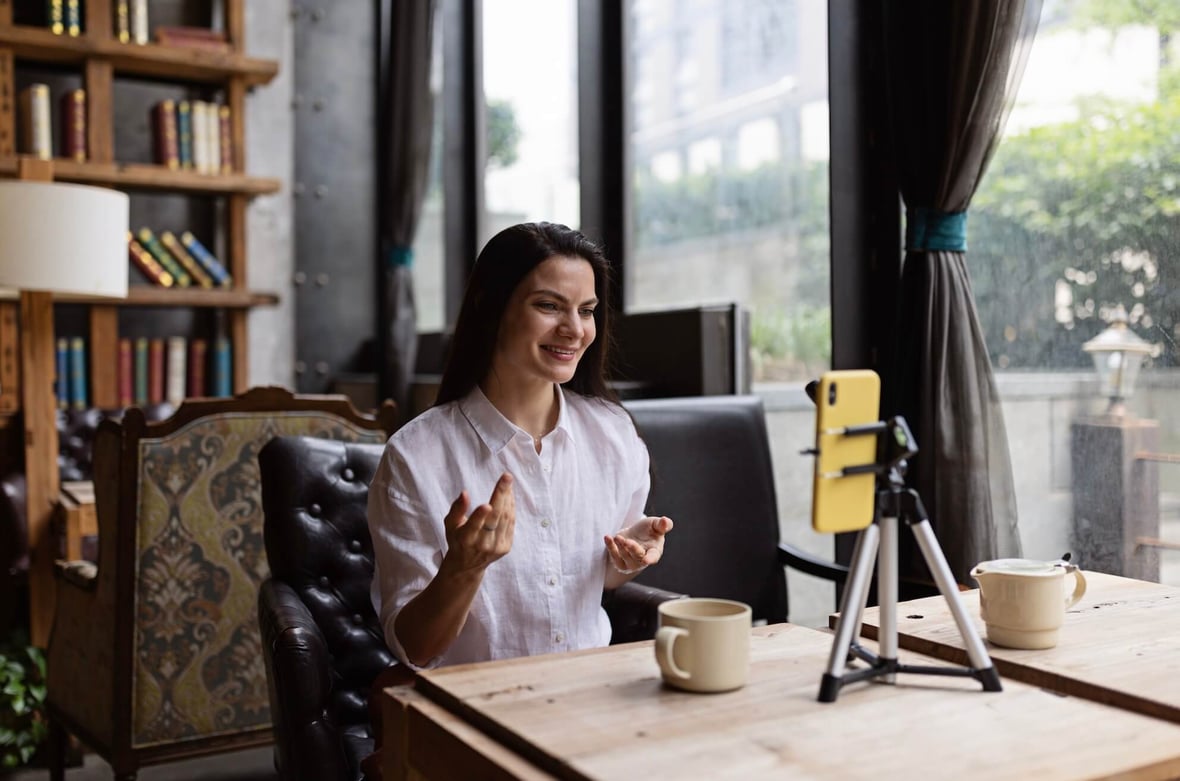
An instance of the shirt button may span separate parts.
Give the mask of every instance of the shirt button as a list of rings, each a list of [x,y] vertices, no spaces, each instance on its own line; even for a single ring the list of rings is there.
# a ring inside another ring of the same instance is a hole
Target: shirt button
[[[547,528],[551,525],[551,521],[550,520],[546,518],[541,520],[540,524],[542,528]]]
[[[547,464],[542,467],[544,472],[546,473],[550,473],[551,471],[551,466]]]
[[[556,586],[558,583],[558,578],[555,576],[549,576],[548,582],[550,586]]]
[[[557,633],[554,638],[554,641],[559,644],[564,642],[565,638],[562,633]]]

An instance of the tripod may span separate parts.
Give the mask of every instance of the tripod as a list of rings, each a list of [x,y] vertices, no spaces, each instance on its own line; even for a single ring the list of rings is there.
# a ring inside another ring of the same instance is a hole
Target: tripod
[[[843,435],[851,436],[886,433],[877,463],[845,467],[841,475],[877,473],[875,520],[858,534],[826,672],[822,677],[818,701],[834,703],[843,685],[881,676],[892,683],[897,673],[973,677],[988,691],[1001,691],[1000,677],[964,607],[944,555],[933,532],[918,493],[903,484],[907,458],[918,452],[905,419],[899,416],[887,421],[844,428]],[[950,609],[966,647],[971,667],[938,667],[898,663],[897,609],[898,593],[898,521],[903,518],[913,532],[926,563]],[[877,562],[880,615],[877,655],[853,641],[859,633],[868,596],[874,556]],[[870,666],[852,669],[847,663],[855,657]]]

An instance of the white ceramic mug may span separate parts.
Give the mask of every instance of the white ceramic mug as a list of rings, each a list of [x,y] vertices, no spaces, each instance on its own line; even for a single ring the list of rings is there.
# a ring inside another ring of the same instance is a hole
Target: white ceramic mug
[[[989,641],[999,646],[1022,649],[1044,649],[1054,647],[1058,641],[1059,630],[1063,623],[1066,609],[1074,605],[1086,592],[1086,580],[1076,566],[1063,561],[1042,561],[1023,559],[1001,559],[977,564],[970,575],[980,583],[981,615],[985,623]],[[1065,592],[1064,581],[1067,574],[1074,575],[1073,592]]]
[[[752,621],[752,609],[744,603],[729,600],[708,598],[690,598],[663,602],[658,609],[660,626],[655,637],[655,654],[665,682],[674,687],[695,692],[720,692],[734,690],[744,685],[748,677],[750,632]]]

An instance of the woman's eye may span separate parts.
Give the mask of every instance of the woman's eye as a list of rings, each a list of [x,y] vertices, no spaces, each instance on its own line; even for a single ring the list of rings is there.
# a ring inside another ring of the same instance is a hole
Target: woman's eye
[[[544,311],[551,312],[557,310],[557,306],[554,302],[542,301],[537,303],[537,307]]]
[[[589,308],[584,308],[580,310],[581,317],[585,318],[589,318],[593,317],[595,309]]]

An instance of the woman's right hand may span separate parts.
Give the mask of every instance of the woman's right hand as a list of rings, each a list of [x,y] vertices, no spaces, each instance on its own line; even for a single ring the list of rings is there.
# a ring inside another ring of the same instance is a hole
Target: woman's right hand
[[[507,554],[511,549],[514,535],[515,517],[515,503],[512,474],[504,472],[494,488],[488,503],[479,505],[471,514],[467,514],[469,502],[467,492],[463,491],[452,505],[444,520],[448,549],[442,565],[456,574],[463,573],[481,572],[490,564]]]

